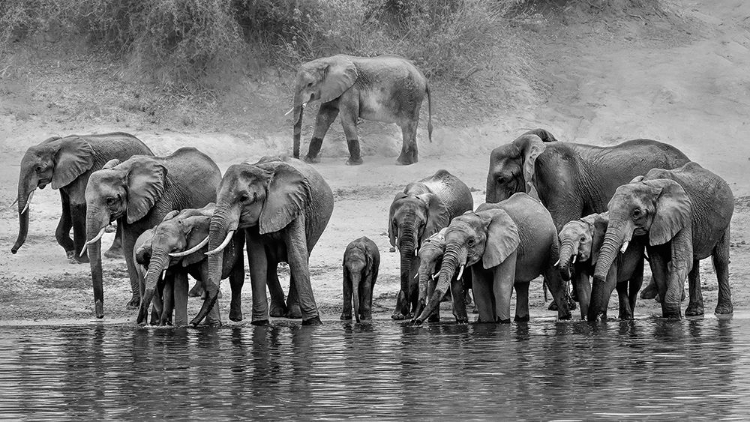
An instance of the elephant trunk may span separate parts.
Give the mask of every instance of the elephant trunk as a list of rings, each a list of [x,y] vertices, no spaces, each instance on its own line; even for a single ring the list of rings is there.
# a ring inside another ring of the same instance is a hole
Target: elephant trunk
[[[137,320],[137,324],[143,324],[146,322],[148,315],[148,309],[154,296],[161,273],[169,267],[170,259],[167,251],[153,251],[152,254],[145,282],[144,296],[142,297]]]
[[[574,244],[572,240],[565,240],[562,244],[560,250],[560,258],[558,266],[559,271],[561,276],[565,281],[569,281],[572,276],[572,266],[571,259],[574,254],[577,254],[577,249]]]
[[[103,318],[104,314],[103,309],[103,280],[101,260],[101,238],[100,233],[109,223],[109,214],[93,207],[89,206],[87,212],[86,220],[87,248],[89,255],[95,306],[96,318]]]
[[[299,158],[300,150],[300,144],[301,132],[303,117],[304,105],[299,93],[295,96],[293,112],[294,120],[293,147],[293,158]]]
[[[433,274],[432,273],[433,269],[431,265],[425,265],[425,263],[421,263],[420,268],[418,272],[419,281],[418,288],[418,301],[416,313],[414,314],[418,316],[423,311],[427,301],[429,293],[428,286]]]
[[[360,284],[362,280],[362,273],[351,273],[352,291],[352,296],[355,319],[358,324],[360,321]]]
[[[23,165],[18,184],[18,189],[17,200],[19,219],[19,232],[15,243],[11,250],[14,255],[25,242],[28,233],[29,219],[29,212],[28,208],[33,194],[38,184],[38,178],[33,168],[26,168]]]
[[[418,323],[421,323],[431,315],[440,304],[443,297],[450,287],[457,268],[463,270],[466,263],[467,252],[466,248],[456,245],[447,245],[446,248],[437,284],[429,300],[421,314],[414,320]]]
[[[625,241],[629,240],[632,235],[632,229],[626,224],[620,223],[619,225],[611,220],[609,225],[599,252],[599,257],[595,267],[593,282],[587,317],[589,321],[596,321],[601,315],[605,315],[611,291],[606,284],[607,276],[614,261],[616,259],[622,245]]]
[[[416,258],[418,244],[418,240],[415,234],[413,227],[414,223],[413,219],[407,219],[402,226],[400,231],[398,240],[400,255],[400,272],[401,290],[405,295],[405,300],[402,304],[402,312],[405,316],[409,313],[412,302],[415,298],[417,282],[411,279],[410,274],[412,264]]]
[[[208,256],[208,279],[203,282],[206,294],[203,304],[199,312],[190,323],[196,326],[208,315],[218,298],[220,283],[222,276],[224,253],[217,253]],[[212,251],[220,247],[230,230],[235,230],[239,222],[239,210],[235,211],[231,210],[225,205],[216,207],[210,222],[208,249]]]

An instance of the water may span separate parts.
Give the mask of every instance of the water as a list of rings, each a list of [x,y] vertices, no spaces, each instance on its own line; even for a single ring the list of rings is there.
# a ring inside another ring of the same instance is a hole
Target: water
[[[573,419],[670,419],[702,416],[710,419],[744,419],[750,414],[749,319],[738,318],[724,320],[708,317],[695,320],[670,321],[654,318],[599,324],[535,320],[527,324],[491,325],[457,325],[450,323],[411,327],[390,321],[356,324],[329,321],[319,327],[303,327],[291,323],[268,327],[155,329],[107,325],[45,327],[0,327],[0,418],[20,420],[177,418],[215,420],[223,418],[338,419],[359,416],[378,420],[411,419]]]

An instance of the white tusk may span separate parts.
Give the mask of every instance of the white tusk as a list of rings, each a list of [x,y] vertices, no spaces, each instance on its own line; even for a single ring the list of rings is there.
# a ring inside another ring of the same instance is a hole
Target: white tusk
[[[577,254],[575,255],[573,255],[572,262],[572,264],[576,264],[575,263],[577,259]]]
[[[415,273],[414,279],[418,279],[419,275],[419,273],[417,273],[416,275]]]
[[[105,232],[106,228],[106,226],[105,225],[99,232],[96,237],[93,238],[85,243],[79,256],[82,256],[83,254],[87,249],[88,245],[95,243],[101,239]]]
[[[432,279],[434,280],[438,278],[439,277],[439,273],[435,273],[434,275],[433,273]]]
[[[292,112],[293,112],[293,111],[295,107],[293,107],[293,108],[289,110],[289,111],[284,114],[284,116],[286,116]],[[303,109],[305,107],[307,103],[303,103],[302,106]]]
[[[167,269],[163,270],[162,275],[162,279],[165,279],[166,278],[166,274],[167,270],[165,270]]]
[[[208,256],[216,254],[222,251],[229,243],[235,231],[234,230],[230,230],[227,234],[226,238],[224,240],[220,246],[214,250],[206,252],[205,255],[209,255]]]
[[[15,205],[18,201],[18,198],[17,198],[13,201],[14,202],[10,204],[8,208],[12,208],[14,204]]]
[[[560,259],[558,259],[553,265],[554,267],[555,265],[555,267],[559,265],[560,261]]]
[[[150,270],[147,270],[144,276],[144,280],[147,280],[148,278],[148,277]]]
[[[209,240],[209,236],[206,236],[206,238],[202,240],[199,244],[192,248],[181,252],[169,253],[169,256],[177,258],[186,256],[191,254],[199,250],[207,244]]]
[[[414,255],[417,256],[418,256],[418,248],[415,248]]]
[[[457,279],[460,280],[462,279],[462,277],[464,270],[464,265],[461,265],[460,268],[459,273]]]
[[[23,209],[20,214],[24,214],[28,209],[32,199],[35,192],[35,190],[31,190],[33,191],[29,194],[27,201],[27,203]]]
[[[629,241],[625,241],[622,246],[620,250],[623,254],[627,250],[629,243]]]

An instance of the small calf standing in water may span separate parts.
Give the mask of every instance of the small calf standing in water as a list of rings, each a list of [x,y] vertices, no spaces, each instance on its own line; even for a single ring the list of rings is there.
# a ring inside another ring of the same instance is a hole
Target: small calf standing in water
[[[371,314],[373,289],[377,279],[380,260],[378,247],[372,240],[366,237],[361,237],[348,244],[345,251],[343,261],[343,309],[340,320],[350,320],[352,316],[352,303],[356,322],[360,322],[360,318],[367,320],[372,318]]]

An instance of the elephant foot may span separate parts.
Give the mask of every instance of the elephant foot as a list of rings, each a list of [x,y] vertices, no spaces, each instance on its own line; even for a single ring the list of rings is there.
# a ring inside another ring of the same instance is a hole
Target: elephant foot
[[[717,314],[732,314],[733,312],[733,305],[730,301],[722,303],[721,301],[716,307],[715,312]]]
[[[372,316],[371,313],[367,313],[365,314],[361,314],[360,319],[363,320],[372,320]]]
[[[84,253],[80,258],[76,252],[71,250],[72,251],[66,251],[66,255],[69,263],[75,265],[87,263],[91,262],[90,261],[87,253]]]
[[[346,165],[354,166],[363,164],[363,160],[361,158],[357,159],[354,159],[350,158],[346,161]]]
[[[100,300],[96,300],[95,303],[95,312],[96,318],[101,319],[104,317],[103,306],[103,302]]]
[[[269,314],[272,317],[285,317],[287,313],[287,309],[285,305],[274,304],[272,303],[270,307]]]
[[[260,320],[255,320],[251,322],[252,325],[259,326],[267,326],[270,324],[268,319],[264,319]]]
[[[668,312],[670,313],[665,313],[663,314],[663,318],[677,320],[681,320],[682,318],[681,314],[678,312]]]
[[[352,319],[352,315],[353,314],[344,312],[344,313],[341,314],[340,319],[341,320],[350,320]]]
[[[530,318],[530,316],[529,315],[523,316],[516,315],[514,318],[514,322],[529,322]]]
[[[414,161],[405,158],[399,157],[396,162],[397,165],[409,165],[414,164]]]
[[[468,317],[464,318],[456,318],[456,323],[460,325],[468,324],[469,322],[469,321]]]
[[[498,318],[497,321],[497,323],[504,324],[510,324],[511,322],[510,318],[506,319],[502,319]]]
[[[704,308],[702,303],[694,302],[689,304],[685,312],[686,317],[687,316],[699,316],[704,315]]]
[[[633,320],[634,318],[632,313],[627,311],[620,311],[619,315],[618,316],[620,320]]]
[[[315,316],[315,317],[308,319],[302,321],[302,325],[306,325],[315,326],[322,325],[322,321],[320,320],[319,316]]]
[[[304,162],[312,164],[316,164],[320,162],[320,159],[316,157],[310,157],[309,155],[304,157]]]
[[[104,256],[105,257],[113,259],[123,258],[124,256],[122,249],[123,248],[110,248],[103,254]]]
[[[393,314],[392,313],[391,318],[394,320],[402,320],[406,319],[406,315],[405,315],[400,312],[397,312]]]
[[[656,286],[653,282],[640,291],[640,298],[643,299],[656,299],[658,296],[658,291]]]
[[[288,305],[288,311],[286,315],[286,318],[293,319],[301,319],[302,317],[302,313],[300,308],[298,304],[291,304],[293,305]]]
[[[430,322],[440,322],[440,318],[439,314],[432,314],[428,317],[427,321]]]
[[[558,309],[557,303],[554,301],[552,301],[548,307],[547,309],[551,311],[557,311]]]
[[[149,324],[153,326],[155,326],[159,324],[160,319],[160,315],[154,310],[152,310],[150,319]]]
[[[140,306],[140,297],[135,295],[133,295],[130,301],[127,303],[126,308],[129,309],[138,309]]]
[[[203,297],[205,293],[205,291],[201,283],[197,283],[189,290],[188,295],[190,297]]]
[[[230,309],[229,318],[230,320],[235,322],[239,322],[243,320],[243,315],[241,311],[239,310]]]

